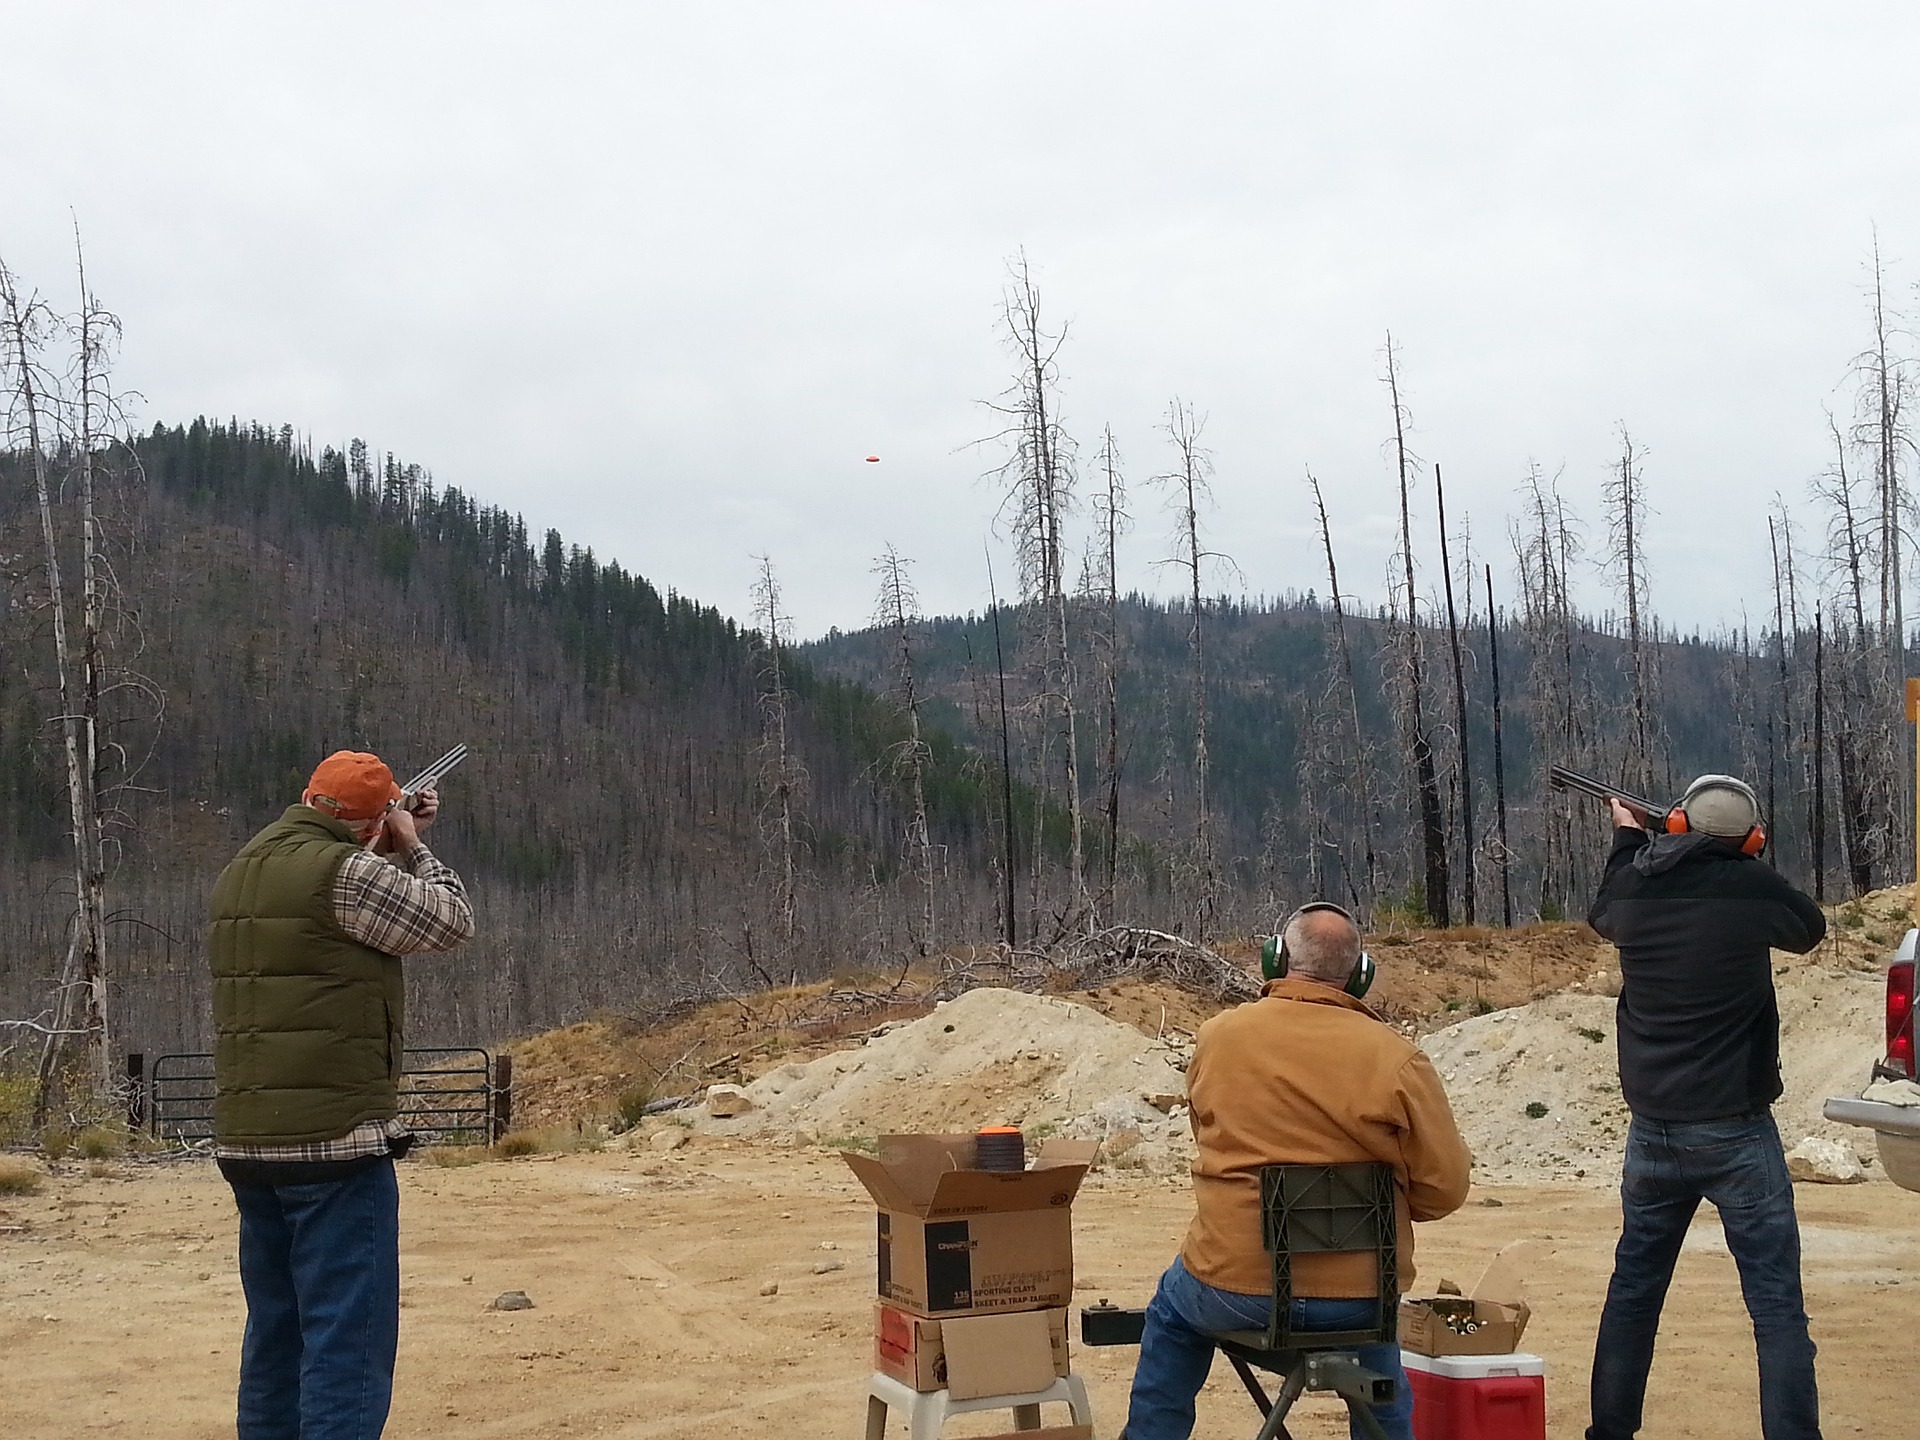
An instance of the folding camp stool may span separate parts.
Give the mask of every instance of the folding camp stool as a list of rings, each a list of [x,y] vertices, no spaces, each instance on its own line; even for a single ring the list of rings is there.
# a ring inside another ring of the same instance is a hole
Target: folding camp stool
[[[1260,1173],[1263,1244],[1271,1255],[1272,1315],[1267,1330],[1213,1335],[1265,1418],[1255,1440],[1290,1440],[1285,1417],[1302,1393],[1318,1391],[1339,1395],[1359,1430],[1377,1440],[1387,1439],[1369,1407],[1396,1399],[1396,1382],[1359,1365],[1357,1348],[1397,1340],[1398,1282],[1394,1172],[1389,1165],[1368,1162],[1330,1165],[1291,1164],[1263,1167]],[[1294,1331],[1291,1326],[1293,1254],[1372,1253],[1377,1279],[1374,1324],[1350,1331]],[[1253,1372],[1258,1369],[1281,1377],[1281,1389],[1271,1401]]]
[[[962,1400],[951,1399],[946,1389],[922,1393],[883,1373],[876,1372],[871,1376],[865,1440],[884,1440],[890,1407],[906,1412],[910,1440],[937,1440],[949,1415],[999,1409],[1013,1409],[1016,1430],[1040,1430],[1040,1405],[1057,1401],[1069,1405],[1074,1424],[1092,1426],[1092,1412],[1083,1381],[1076,1375],[1061,1376],[1046,1390],[1019,1395],[982,1397]]]

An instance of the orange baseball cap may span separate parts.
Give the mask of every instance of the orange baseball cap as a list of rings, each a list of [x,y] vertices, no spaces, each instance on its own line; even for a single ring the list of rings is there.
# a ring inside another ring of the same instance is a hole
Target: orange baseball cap
[[[378,817],[402,796],[402,790],[394,781],[389,767],[375,755],[343,750],[328,756],[312,773],[302,802],[344,821],[363,821]]]

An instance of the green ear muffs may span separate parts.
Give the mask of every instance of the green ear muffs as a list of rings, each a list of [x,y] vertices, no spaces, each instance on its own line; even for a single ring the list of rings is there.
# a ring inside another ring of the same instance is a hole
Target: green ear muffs
[[[1287,916],[1275,933],[1264,941],[1261,954],[1262,974],[1268,980],[1282,979],[1288,974],[1288,959],[1284,937],[1286,931],[1296,917],[1312,911],[1333,911],[1352,921],[1352,915],[1342,907],[1331,902],[1317,901],[1303,905]],[[1364,998],[1377,978],[1377,968],[1370,956],[1363,950],[1342,991],[1356,999]]]

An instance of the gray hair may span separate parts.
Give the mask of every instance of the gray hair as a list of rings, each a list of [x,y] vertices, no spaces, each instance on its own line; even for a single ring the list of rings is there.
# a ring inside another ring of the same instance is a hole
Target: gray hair
[[[1361,953],[1361,936],[1355,924],[1341,912],[1331,909],[1319,909],[1297,914],[1285,925],[1283,934],[1289,971],[1336,984],[1344,983],[1359,962]]]

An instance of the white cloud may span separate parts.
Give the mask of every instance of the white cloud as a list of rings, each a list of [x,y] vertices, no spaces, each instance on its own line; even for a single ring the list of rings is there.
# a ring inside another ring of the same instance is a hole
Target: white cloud
[[[1379,348],[1389,326],[1400,341],[1419,454],[1445,464],[1452,502],[1489,553],[1529,458],[1558,469],[1590,520],[1621,419],[1647,447],[1654,599],[1673,620],[1709,625],[1761,607],[1768,577],[1763,506],[1825,465],[1822,412],[1865,336],[1861,265],[1877,222],[1905,303],[1920,245],[1915,109],[1902,82],[1920,18],[1896,6],[1618,5],[1577,15],[1538,5],[724,5],[325,4],[157,6],[0,6],[13,63],[0,102],[0,254],[46,288],[66,283],[69,209],[85,224],[94,283],[128,324],[122,380],[147,394],[147,419],[234,414],[391,449],[673,587],[745,614],[753,552],[772,553],[802,631],[859,624],[871,608],[870,558],[889,540],[913,557],[930,608],[981,604],[991,457],[963,447],[993,426],[976,404],[1006,383],[992,326],[1004,256],[1025,244],[1056,316],[1074,321],[1064,358],[1066,417],[1085,447],[1112,421],[1140,499],[1131,578],[1148,585],[1163,528],[1140,483],[1167,463],[1155,425],[1175,392],[1208,413],[1218,468],[1215,535],[1258,591],[1319,586],[1301,475],[1310,463],[1326,485],[1352,589],[1377,587],[1393,529]]]

